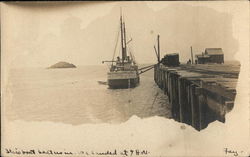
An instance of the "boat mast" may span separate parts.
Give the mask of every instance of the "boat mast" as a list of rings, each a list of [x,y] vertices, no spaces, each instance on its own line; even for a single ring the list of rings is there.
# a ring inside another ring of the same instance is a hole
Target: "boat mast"
[[[120,20],[121,34],[121,41],[122,55],[122,63],[124,63],[125,58],[125,54],[124,41],[124,37],[123,26],[122,15],[120,16]]]
[[[127,49],[126,36],[125,23],[126,22],[123,22],[124,36],[124,56],[127,57]]]

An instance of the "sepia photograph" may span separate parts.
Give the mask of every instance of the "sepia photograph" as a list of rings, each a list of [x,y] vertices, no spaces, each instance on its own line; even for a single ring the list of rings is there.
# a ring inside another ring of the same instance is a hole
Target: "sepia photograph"
[[[222,157],[250,156],[250,128],[249,53],[249,1],[243,1],[101,1],[49,2],[36,1],[32,2],[1,2],[1,157],[24,157],[29,156],[40,157],[55,156],[78,157],[143,157],[192,156],[196,157],[207,156]]]

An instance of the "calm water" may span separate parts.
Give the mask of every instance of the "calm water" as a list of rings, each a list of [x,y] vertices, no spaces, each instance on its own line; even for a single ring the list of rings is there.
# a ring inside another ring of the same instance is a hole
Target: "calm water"
[[[131,89],[115,89],[117,90],[108,89],[107,85],[98,84],[98,81],[106,81],[107,66],[83,66],[73,69],[45,69],[41,68],[25,69],[14,69],[10,71],[9,88],[12,94],[12,102],[6,106],[6,114],[8,119],[13,120],[42,121],[50,121],[66,123],[76,125],[76,124],[91,123],[119,123],[128,120],[132,115],[136,115],[142,118],[154,116],[159,116],[170,117],[170,107],[167,103],[167,97],[163,93],[156,85],[153,80],[153,69],[141,75],[141,81],[138,87]]]

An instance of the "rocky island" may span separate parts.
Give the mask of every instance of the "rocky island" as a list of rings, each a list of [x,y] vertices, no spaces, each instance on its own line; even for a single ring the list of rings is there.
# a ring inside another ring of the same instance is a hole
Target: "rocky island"
[[[60,62],[59,62],[47,68],[50,68],[48,69],[59,68],[75,68],[77,67],[73,64],[62,61]]]

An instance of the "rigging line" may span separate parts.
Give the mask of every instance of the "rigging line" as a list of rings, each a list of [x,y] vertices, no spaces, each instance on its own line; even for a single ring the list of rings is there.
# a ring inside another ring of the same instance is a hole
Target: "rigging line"
[[[121,49],[119,49],[119,54],[118,54],[120,57],[121,53]]]
[[[119,28],[120,29],[119,27],[118,30],[118,34],[117,35],[115,47],[113,55],[112,60],[113,61],[114,61],[115,53],[117,48],[119,36],[120,34]],[[112,62],[112,63],[113,66],[113,62]]]
[[[130,50],[129,53],[132,61],[133,60],[135,59],[132,57]]]
[[[129,56],[130,54],[131,59],[134,59],[133,54],[133,48],[131,44],[129,47],[128,45],[129,52]],[[132,41],[132,37],[131,40],[129,41]]]
[[[132,51],[133,51],[133,48],[130,49],[132,49],[130,55],[131,53],[131,55],[133,59],[134,63],[136,63],[136,60],[134,55]]]
[[[133,58],[131,53],[132,53],[131,47],[128,47],[130,57],[131,57],[132,60]]]
[[[131,45],[128,47],[130,51],[129,50],[129,54],[134,63],[136,64],[136,60],[134,55],[133,52],[134,50],[132,45]],[[127,28],[126,33],[129,37],[130,36],[130,39],[126,44],[130,43],[132,41],[132,37],[130,35],[131,35],[128,29]]]
[[[154,68],[155,67],[151,67],[145,70],[142,70],[138,73],[141,74],[150,70]]]
[[[130,55],[132,62],[134,59],[132,55],[132,52],[131,47],[128,47],[129,57]]]
[[[146,66],[141,68],[138,69],[141,70],[148,68],[153,67],[157,64],[153,64],[153,65]]]

